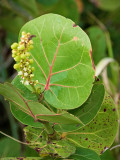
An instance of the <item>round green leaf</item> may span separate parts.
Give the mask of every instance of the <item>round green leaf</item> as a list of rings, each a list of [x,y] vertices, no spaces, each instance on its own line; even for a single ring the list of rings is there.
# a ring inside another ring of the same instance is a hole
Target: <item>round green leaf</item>
[[[36,79],[39,81],[39,85],[44,91],[45,89],[44,96],[45,100],[51,105],[56,108],[63,109],[73,109],[78,107],[85,102],[90,94],[94,79],[94,70],[92,65],[91,56],[89,53],[91,49],[91,45],[88,37],[85,33],[81,28],[77,26],[75,28],[74,22],[59,15],[53,14],[46,14],[29,22],[22,27],[20,34],[21,38],[21,31],[29,32],[37,37],[33,38],[34,44],[34,48],[31,52],[31,57],[35,60],[33,65],[35,68],[35,75],[34,79]]]

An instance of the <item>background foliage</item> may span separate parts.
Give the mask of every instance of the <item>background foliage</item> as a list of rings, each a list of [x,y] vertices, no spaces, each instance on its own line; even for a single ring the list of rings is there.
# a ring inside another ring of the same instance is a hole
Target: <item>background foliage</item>
[[[102,73],[99,77],[103,80],[106,88],[113,98],[116,104],[116,106],[119,116],[120,82],[119,70],[120,56],[120,22],[120,11],[119,13],[120,5],[120,1],[118,0],[70,0],[29,0],[29,2],[24,0],[1,0],[0,3],[0,82],[11,81],[16,75],[16,73],[13,69],[14,60],[11,56],[11,52],[10,45],[15,41],[17,41],[18,34],[21,27],[28,21],[43,14],[48,13],[56,13],[62,15],[71,19],[78,25],[87,33],[90,38],[92,45],[93,57],[98,73]],[[4,97],[0,97],[0,130],[12,136],[13,137],[24,141],[23,136],[22,128],[24,127],[21,123],[17,122],[13,117],[10,112],[8,103],[2,98]],[[0,135],[0,157],[9,156],[14,156],[14,153],[16,156],[25,155],[37,156],[37,153],[35,152],[31,155],[31,149],[11,140]],[[107,160],[120,159],[119,147],[111,152],[107,151],[101,157],[102,160]],[[113,145],[120,144],[119,132]],[[16,148],[16,153],[11,152],[11,148]]]

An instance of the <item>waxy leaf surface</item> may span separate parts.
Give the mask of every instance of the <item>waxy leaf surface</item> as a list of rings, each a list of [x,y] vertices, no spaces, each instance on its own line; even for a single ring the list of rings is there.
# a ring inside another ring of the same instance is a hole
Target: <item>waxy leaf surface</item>
[[[74,143],[78,146],[91,149],[98,153],[98,154],[102,154],[105,150],[111,146],[113,142],[117,132],[118,126],[118,122],[117,111],[116,111],[114,102],[110,96],[106,93],[101,109],[95,118],[87,125],[73,132],[66,133],[69,140]]]
[[[90,95],[93,84],[94,78],[94,73],[93,64],[91,58],[90,49],[91,51],[91,45],[88,37],[82,29],[74,24],[74,22],[59,15],[51,14],[46,14],[27,23],[22,27],[20,34],[21,38],[21,32],[24,31],[27,33],[29,32],[37,37],[33,38],[34,46],[31,52],[31,57],[35,60],[33,65],[35,68],[34,75],[35,73],[34,79],[39,80],[39,85],[44,91],[45,89],[44,96],[45,100],[51,105],[56,108],[63,109],[73,109],[78,107],[85,102],[89,95]]]

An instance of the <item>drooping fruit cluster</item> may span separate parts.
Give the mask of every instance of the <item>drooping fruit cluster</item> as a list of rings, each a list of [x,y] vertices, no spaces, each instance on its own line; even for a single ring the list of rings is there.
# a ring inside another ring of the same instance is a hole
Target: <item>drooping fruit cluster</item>
[[[14,64],[14,70],[15,68],[18,72],[18,74],[21,78],[21,83],[23,83],[25,85],[30,85],[28,84],[35,85],[38,83],[38,80],[32,80],[33,76],[34,78],[33,70],[34,72],[34,67],[31,66],[33,62],[33,59],[30,59],[30,54],[31,56],[30,50],[33,49],[33,44],[32,37],[36,37],[34,35],[30,35],[30,33],[28,33],[22,32],[22,34],[21,41],[18,43],[13,43],[11,46],[12,52],[12,56],[16,62],[15,66]]]

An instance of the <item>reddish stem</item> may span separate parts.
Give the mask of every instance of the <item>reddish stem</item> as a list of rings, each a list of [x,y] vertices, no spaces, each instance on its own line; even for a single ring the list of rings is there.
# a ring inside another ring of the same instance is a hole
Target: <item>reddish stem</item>
[[[51,75],[52,71],[52,69],[57,55],[59,47],[60,47],[60,41],[59,39],[58,47],[57,47],[55,55],[53,59],[52,66],[51,64],[49,74],[48,78],[47,83],[45,87],[45,90],[48,90],[49,89],[49,85],[52,73]]]

